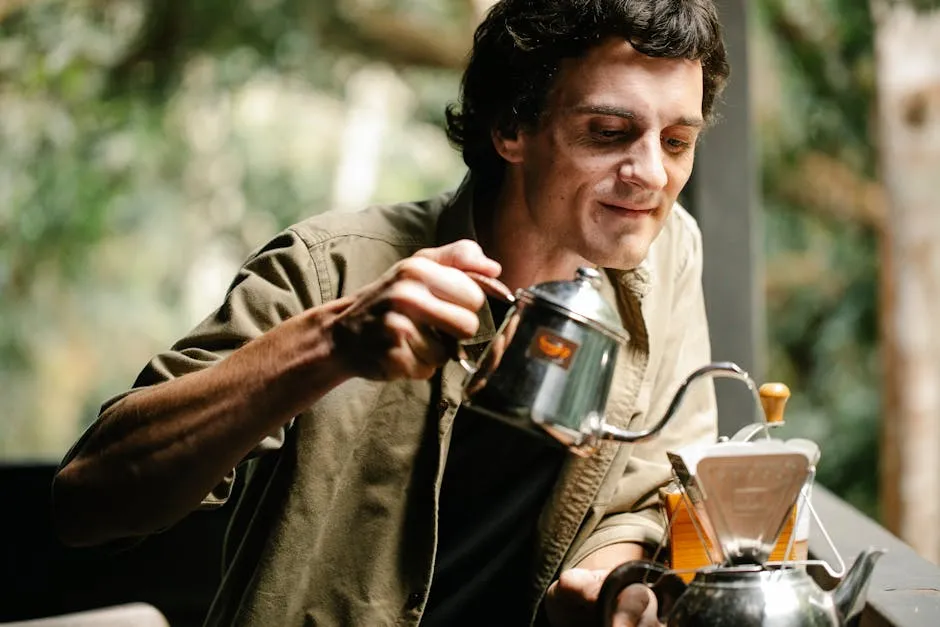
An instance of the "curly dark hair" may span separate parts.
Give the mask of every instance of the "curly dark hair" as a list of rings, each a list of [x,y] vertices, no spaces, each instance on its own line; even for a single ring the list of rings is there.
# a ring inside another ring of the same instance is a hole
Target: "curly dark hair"
[[[648,56],[700,60],[703,68],[703,116],[710,122],[714,103],[724,86],[730,72],[717,13],[713,0],[501,0],[494,5],[476,31],[468,65],[463,76],[459,105],[451,103],[446,110],[447,133],[450,140],[462,152],[464,161],[476,178],[495,184],[501,181],[504,163],[493,147],[491,133],[494,129],[511,136],[520,128],[534,128],[541,116],[546,99],[563,59],[579,57],[608,37],[620,37],[630,42],[636,50]]]

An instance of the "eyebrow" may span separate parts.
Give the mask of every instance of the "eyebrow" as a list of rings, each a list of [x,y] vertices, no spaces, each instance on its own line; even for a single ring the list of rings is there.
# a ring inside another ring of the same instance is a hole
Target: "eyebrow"
[[[629,120],[635,120],[638,116],[632,111],[620,107],[608,105],[581,105],[571,108],[574,113],[608,115],[618,117]],[[700,117],[679,116],[670,126],[676,125],[702,129],[705,125],[704,120]]]

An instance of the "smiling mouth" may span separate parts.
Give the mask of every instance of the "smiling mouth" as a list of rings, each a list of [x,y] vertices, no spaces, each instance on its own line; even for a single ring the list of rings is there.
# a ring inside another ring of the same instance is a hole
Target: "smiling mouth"
[[[647,208],[626,206],[600,202],[599,204],[605,208],[620,214],[640,216],[653,214],[657,208]]]

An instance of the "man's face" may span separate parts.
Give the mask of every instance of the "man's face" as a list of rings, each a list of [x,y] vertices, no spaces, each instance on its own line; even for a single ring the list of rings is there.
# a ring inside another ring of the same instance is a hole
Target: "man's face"
[[[636,267],[644,258],[691,173],[696,140],[703,125],[702,112],[703,79],[700,61],[646,57],[623,40],[611,39],[590,50],[583,58],[564,61],[546,102],[544,114],[537,128],[521,131],[510,142],[512,150],[502,152],[521,181],[521,190],[531,222],[557,249],[572,251],[590,262],[607,267],[626,269]]]

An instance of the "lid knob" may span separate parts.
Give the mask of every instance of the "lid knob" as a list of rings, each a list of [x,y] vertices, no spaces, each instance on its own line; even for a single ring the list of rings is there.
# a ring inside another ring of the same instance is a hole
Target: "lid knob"
[[[768,423],[773,423],[782,424],[784,420],[784,408],[790,396],[790,390],[785,384],[774,382],[761,385],[759,391],[760,400]]]
[[[595,287],[598,287],[600,283],[601,275],[597,269],[592,267],[583,266],[576,269],[575,278],[577,280],[586,282]]]

